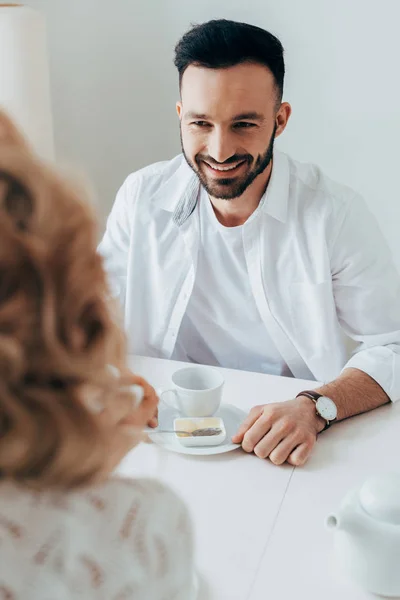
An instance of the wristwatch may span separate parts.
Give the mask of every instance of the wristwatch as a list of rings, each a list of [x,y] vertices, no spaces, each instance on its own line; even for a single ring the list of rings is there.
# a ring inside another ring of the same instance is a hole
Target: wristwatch
[[[326,424],[323,431],[329,427],[333,421],[337,418],[337,409],[336,405],[332,399],[328,397],[318,393],[312,390],[311,391],[307,390],[299,393],[296,397],[305,396],[314,401],[316,409],[317,414],[325,420]]]

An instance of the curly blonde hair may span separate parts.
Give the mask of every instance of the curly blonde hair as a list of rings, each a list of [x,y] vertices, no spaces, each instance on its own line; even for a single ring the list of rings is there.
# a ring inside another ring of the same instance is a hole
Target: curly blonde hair
[[[110,433],[87,407],[82,397],[88,386],[96,389],[104,404],[112,400],[116,384],[108,365],[124,368],[125,339],[115,319],[101,259],[96,251],[97,231],[94,215],[75,188],[34,156],[11,121],[0,111],[0,479],[26,483],[41,487],[59,487],[70,488],[89,483],[100,477],[110,450]]]

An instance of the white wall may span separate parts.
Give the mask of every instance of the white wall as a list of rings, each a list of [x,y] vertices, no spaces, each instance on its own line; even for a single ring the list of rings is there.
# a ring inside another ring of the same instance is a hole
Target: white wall
[[[285,99],[292,103],[294,113],[287,131],[278,145],[298,159],[317,162],[332,176],[362,192],[376,215],[400,265],[400,207],[398,181],[400,154],[398,146],[400,135],[400,76],[398,66],[400,51],[400,3],[396,0],[212,0],[113,0],[28,0],[28,4],[46,12],[48,23],[56,144],[59,157],[73,162],[84,168],[93,180],[98,193],[100,214],[104,218],[110,208],[116,189],[128,173],[150,162],[170,157],[180,151],[175,106],[177,95],[177,78],[172,62],[174,44],[191,23],[222,17],[248,21],[269,29],[280,37],[286,49],[287,75]]]

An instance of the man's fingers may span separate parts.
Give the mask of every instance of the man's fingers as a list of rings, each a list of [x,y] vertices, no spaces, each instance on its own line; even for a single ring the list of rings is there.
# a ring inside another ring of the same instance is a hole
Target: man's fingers
[[[275,425],[270,430],[267,434],[258,441],[253,449],[256,456],[263,459],[270,457],[271,453],[280,445],[284,442],[287,437],[284,431],[279,427]],[[290,448],[293,449],[296,444],[295,444]]]
[[[238,444],[242,443],[245,434],[252,425],[256,422],[263,412],[263,406],[255,406],[250,412],[248,416],[239,428],[236,434],[232,438],[232,442]]]
[[[294,466],[301,466],[305,464],[311,454],[314,444],[315,443],[305,442],[296,447],[291,453],[287,460],[291,464]]]
[[[271,435],[276,436],[275,432],[272,434],[271,427],[271,421],[267,418],[262,415],[245,434],[243,438],[242,445],[243,450],[247,452],[253,452],[255,448],[264,437],[270,438]],[[282,435],[276,441],[275,445],[282,439]],[[267,443],[271,443],[268,440]]]
[[[283,439],[271,450],[269,454],[269,458],[273,464],[277,465],[281,465],[288,459],[290,455],[299,444],[299,437],[293,434],[291,434]]]
[[[232,439],[233,443],[241,443],[243,449],[247,452],[253,452],[260,458],[269,458],[275,465],[280,465],[287,461],[296,466],[304,464],[308,458],[316,441],[315,422],[315,415],[310,411],[304,411],[304,407],[299,405],[298,401],[292,401],[258,406],[251,410],[248,416]]]

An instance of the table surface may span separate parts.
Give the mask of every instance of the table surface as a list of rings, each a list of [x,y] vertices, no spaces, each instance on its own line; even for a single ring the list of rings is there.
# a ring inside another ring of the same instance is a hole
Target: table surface
[[[320,436],[312,457],[304,467],[296,469],[288,465],[277,467],[267,460],[262,460],[239,449],[225,454],[210,456],[190,456],[163,451],[155,444],[143,444],[127,455],[118,470],[126,476],[157,476],[177,491],[189,506],[194,522],[197,552],[197,565],[201,574],[209,584],[211,597],[220,600],[262,600],[323,599],[361,600],[375,598],[357,588],[334,569],[332,557],[332,535],[324,527],[325,517],[336,508],[347,491],[371,475],[383,471],[397,470],[400,442],[398,431],[399,404],[387,406],[336,425]],[[291,399],[302,389],[314,388],[318,383],[220,368],[225,378],[223,401],[249,411],[254,405]],[[172,373],[183,363],[135,356],[130,358],[130,367],[156,387],[170,385]]]

